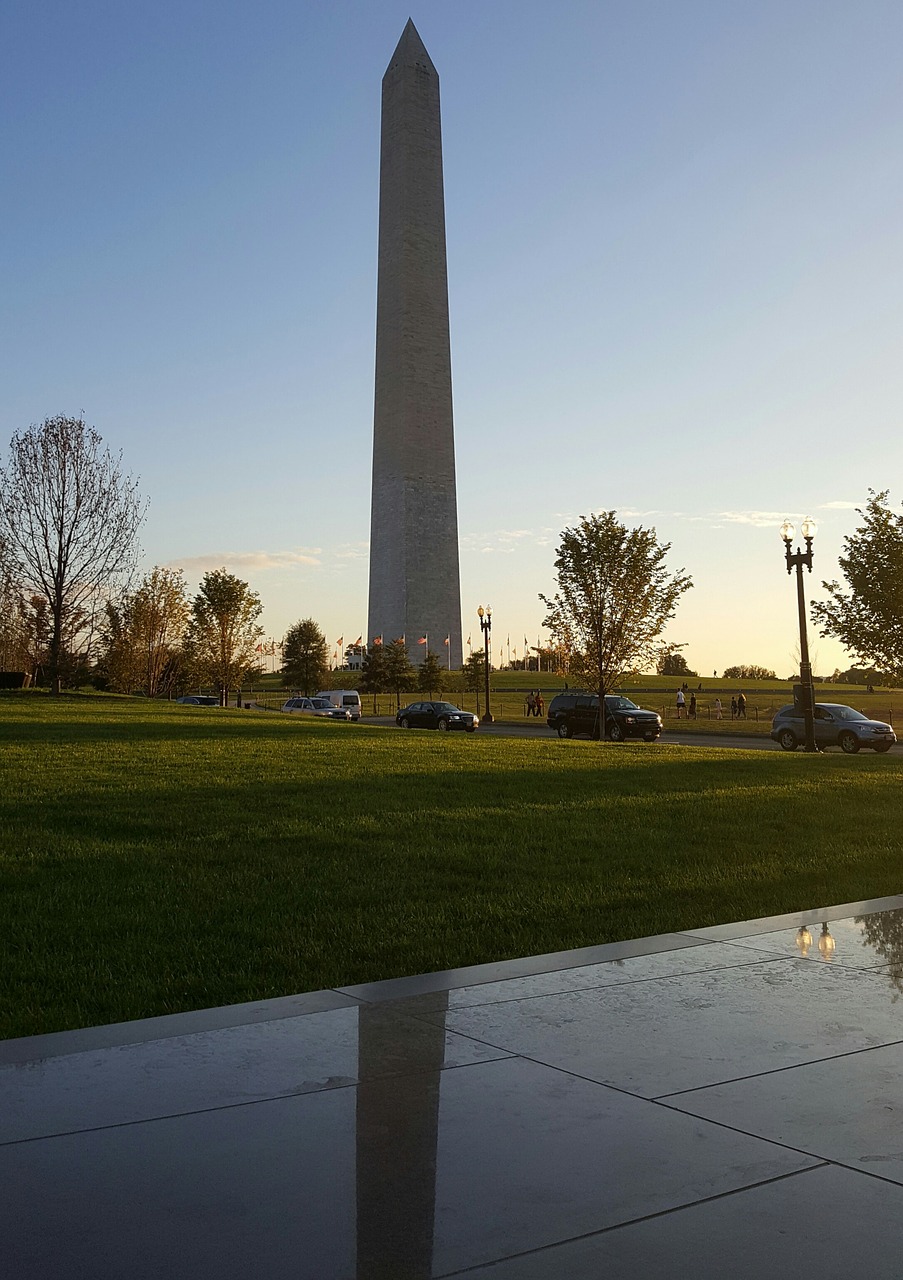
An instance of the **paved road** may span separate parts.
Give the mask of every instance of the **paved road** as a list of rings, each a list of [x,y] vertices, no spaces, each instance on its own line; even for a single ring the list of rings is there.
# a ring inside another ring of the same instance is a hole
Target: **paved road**
[[[779,746],[768,737],[695,733],[684,733],[668,730],[659,741],[666,745],[684,745],[691,746],[737,748],[752,750],[779,750]],[[482,721],[478,732],[482,735],[509,737],[554,739],[555,735],[542,720],[526,720],[522,723],[516,721],[487,724]],[[394,717],[366,717],[366,723],[389,726],[394,726]]]

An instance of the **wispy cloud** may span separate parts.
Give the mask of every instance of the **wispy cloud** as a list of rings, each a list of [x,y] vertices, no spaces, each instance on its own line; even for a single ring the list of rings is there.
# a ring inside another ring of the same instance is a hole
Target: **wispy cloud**
[[[837,500],[819,504],[817,509],[848,510],[856,510],[859,504],[855,502],[843,500]]]
[[[749,511],[725,511],[713,513],[709,516],[691,517],[696,521],[717,520],[727,524],[735,524],[748,525],[759,528],[773,527],[778,528],[789,515],[796,516],[800,513],[777,512],[771,511],[747,510]]]
[[[248,571],[263,571],[301,566],[317,566],[321,564],[321,548],[304,548],[291,551],[272,552],[260,551],[243,552],[225,551],[169,560],[167,567],[181,568],[187,571],[205,572],[223,567]]]

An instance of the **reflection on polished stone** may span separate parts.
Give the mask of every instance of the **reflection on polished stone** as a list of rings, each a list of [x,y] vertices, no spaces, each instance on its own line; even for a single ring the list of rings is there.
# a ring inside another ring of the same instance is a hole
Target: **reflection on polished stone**
[[[734,946],[789,956],[796,954],[804,958],[863,968],[886,966],[895,970],[898,983],[903,991],[903,910],[894,910],[842,919],[817,922],[779,931],[750,933],[731,940]]]
[[[408,1013],[417,1013],[436,1009],[459,1008],[640,981],[725,967],[757,963],[769,957],[767,951],[757,954],[749,947],[734,947],[728,944],[713,943],[536,974],[409,997],[394,1003],[394,1009]]]
[[[846,1280],[864,1276],[871,1280],[899,1280],[901,1272],[898,1244],[902,1201],[897,1187],[841,1169],[821,1167],[731,1196],[718,1198],[644,1221],[469,1272],[466,1280],[673,1280],[676,1275],[696,1280],[760,1280],[764,1277],[783,1280],[800,1275],[821,1280]]]
[[[903,1039],[903,1007],[895,1007],[888,986],[876,972],[778,960],[615,987],[565,993],[501,1004],[448,1011],[446,1027],[591,1078],[650,1098]]]
[[[341,1087],[375,1076],[400,1074],[436,1066],[436,1030],[421,1020],[405,1019],[384,1006],[364,1009],[354,1007],[151,1042],[79,1053],[0,1068],[0,1142],[163,1116],[281,1096]],[[442,1065],[453,1066],[492,1059],[505,1053],[452,1034],[442,1035]],[[365,1058],[359,1054],[359,1019],[365,1016],[371,1046]]]
[[[361,1086],[1,1147],[0,1166],[8,1224],[4,1246],[12,1275],[181,1280],[292,1276],[294,1280],[423,1280],[748,1186],[813,1165],[804,1155],[521,1059],[510,1059],[371,1082]]]
[[[900,1096],[903,1073],[903,1044],[899,1043],[856,1053],[667,1098],[668,1105],[722,1123],[903,1184],[903,1108]]]

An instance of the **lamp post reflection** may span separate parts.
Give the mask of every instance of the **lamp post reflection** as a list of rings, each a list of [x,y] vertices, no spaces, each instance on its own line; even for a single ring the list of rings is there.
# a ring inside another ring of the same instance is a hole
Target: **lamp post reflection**
[[[795,941],[801,957],[806,958],[812,945],[812,936],[807,926],[803,925],[798,931]]]
[[[821,935],[819,937],[817,945],[822,960],[832,961],[836,947],[836,941],[829,931],[828,923],[823,923]]]

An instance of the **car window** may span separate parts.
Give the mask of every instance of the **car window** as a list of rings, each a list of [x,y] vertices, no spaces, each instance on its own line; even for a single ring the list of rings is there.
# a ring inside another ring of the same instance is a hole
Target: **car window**
[[[589,708],[594,705],[593,699],[588,695],[581,695],[576,698],[576,706],[579,708]]]
[[[344,706],[356,707],[359,702],[359,698],[356,696],[345,696],[342,701]]]
[[[452,704],[445,702],[441,702],[439,703],[431,704],[434,709],[438,712],[457,712],[459,709]]]
[[[559,695],[554,698],[550,706],[550,711],[563,711],[573,708],[576,702],[576,695],[568,694],[566,695]]]
[[[852,708],[844,706],[832,706],[831,711],[834,718],[843,721],[864,721],[868,719],[864,714]]]
[[[629,710],[638,709],[637,705],[629,699],[625,697],[617,695],[611,695],[605,697],[606,707],[610,709],[624,711]]]

